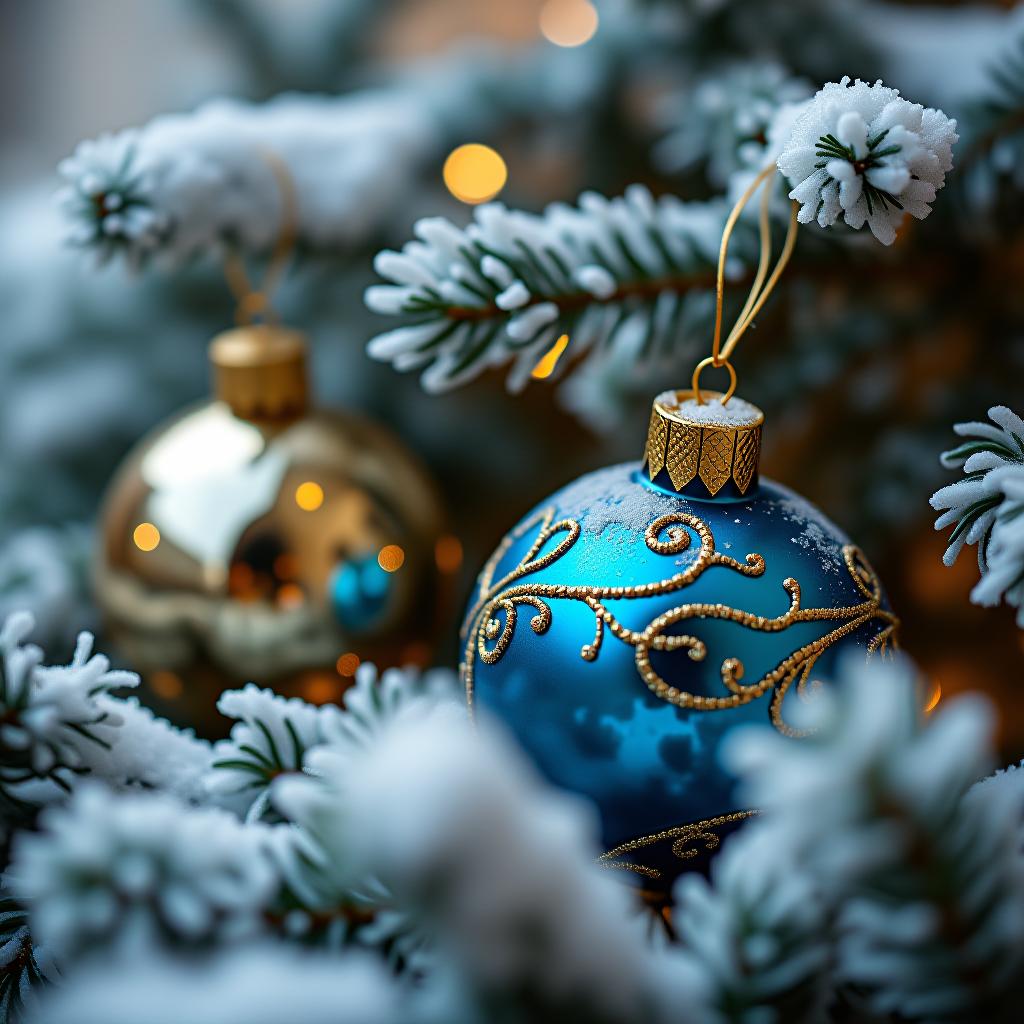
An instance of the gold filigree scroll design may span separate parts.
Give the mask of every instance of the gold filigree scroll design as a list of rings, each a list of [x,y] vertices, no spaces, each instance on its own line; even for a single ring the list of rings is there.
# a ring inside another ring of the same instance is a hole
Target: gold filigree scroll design
[[[661,873],[660,869],[626,860],[618,860],[624,855],[663,842],[672,841],[671,852],[678,860],[694,859],[700,852],[696,845],[702,840],[706,851],[711,852],[719,847],[721,839],[715,830],[721,826],[744,820],[759,813],[756,809],[731,813],[666,830],[655,834],[626,842],[603,854],[598,859],[598,864],[608,869],[629,871],[653,879],[660,879]]]
[[[534,608],[530,628],[539,636],[547,631],[553,618],[548,600],[583,601],[595,614],[595,638],[581,649],[581,656],[588,661],[596,659],[604,642],[605,630],[634,648],[638,673],[654,694],[679,707],[701,711],[721,710],[744,705],[773,690],[769,714],[776,728],[787,735],[802,736],[807,732],[788,725],[782,718],[782,703],[795,682],[797,695],[807,698],[817,684],[810,676],[819,656],[836,642],[874,619],[880,623],[879,631],[868,644],[868,653],[882,652],[895,641],[900,620],[881,606],[881,586],[874,571],[858,548],[849,544],[841,549],[845,565],[862,600],[855,604],[832,608],[802,608],[800,583],[789,577],[781,583],[789,598],[789,610],[776,617],[761,616],[722,604],[697,603],[681,604],[656,617],[642,631],[625,627],[604,603],[611,600],[648,598],[672,593],[688,586],[712,566],[721,566],[751,577],[763,576],[765,565],[762,555],[749,553],[743,563],[716,551],[711,529],[696,515],[680,512],[657,517],[645,530],[645,544],[655,554],[676,555],[691,547],[691,529],[701,544],[694,560],[686,569],[663,580],[630,586],[604,586],[519,582],[559,560],[580,538],[580,523],[570,518],[555,521],[552,507],[523,523],[504,539],[483,569],[479,582],[479,597],[466,619],[469,625],[463,670],[468,707],[473,709],[475,661],[477,657],[486,664],[498,663],[508,648],[515,632],[520,604]],[[651,653],[685,650],[692,661],[706,658],[706,644],[694,635],[665,633],[671,627],[693,618],[728,620],[759,632],[781,632],[798,623],[830,621],[840,623],[824,635],[798,648],[754,683],[741,683],[744,667],[738,658],[725,658],[720,669],[726,696],[700,696],[667,684],[651,664]],[[540,531],[517,566],[495,584],[496,568],[513,543],[539,522]],[[544,553],[547,543],[558,538],[553,547]]]

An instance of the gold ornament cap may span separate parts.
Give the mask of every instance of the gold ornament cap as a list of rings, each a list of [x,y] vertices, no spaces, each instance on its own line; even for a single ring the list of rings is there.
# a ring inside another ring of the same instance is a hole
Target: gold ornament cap
[[[643,464],[651,481],[688,497],[701,498],[742,498],[756,487],[764,414],[757,407],[734,396],[723,404],[721,393],[702,389],[699,403],[693,390],[669,390],[654,399]]]
[[[307,406],[308,387],[306,365],[306,343],[303,333],[272,324],[251,324],[225,331],[214,338],[209,347],[209,356],[213,369],[215,394],[240,418],[259,421],[276,421],[293,419],[303,415]]]

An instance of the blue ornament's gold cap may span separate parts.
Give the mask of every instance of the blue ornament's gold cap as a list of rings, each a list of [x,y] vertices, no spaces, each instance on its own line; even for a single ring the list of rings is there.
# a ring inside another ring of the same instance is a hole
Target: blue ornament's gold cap
[[[700,403],[692,390],[671,390],[658,395],[654,401],[643,462],[651,481],[688,497],[703,498],[744,497],[756,486],[764,415],[756,406],[734,396],[723,404],[721,393],[702,390]]]

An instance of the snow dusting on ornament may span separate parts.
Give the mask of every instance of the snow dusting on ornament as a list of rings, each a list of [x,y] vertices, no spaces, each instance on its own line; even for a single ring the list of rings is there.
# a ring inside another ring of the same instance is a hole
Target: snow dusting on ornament
[[[740,427],[760,423],[763,419],[763,414],[756,406],[735,396],[723,404],[717,396],[711,396],[700,403],[694,398],[686,398],[680,401],[680,392],[669,391],[663,393],[656,398],[656,402],[668,411],[688,421],[718,426]]]

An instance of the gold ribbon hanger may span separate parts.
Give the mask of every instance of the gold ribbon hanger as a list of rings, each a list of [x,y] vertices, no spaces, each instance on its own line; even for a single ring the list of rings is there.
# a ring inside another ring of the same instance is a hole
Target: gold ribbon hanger
[[[271,150],[261,150],[260,154],[270,169],[277,185],[281,206],[281,226],[260,284],[255,284],[239,251],[232,247],[224,257],[224,273],[229,288],[236,301],[235,320],[240,325],[252,324],[257,318],[276,323],[278,318],[271,304],[271,297],[287,269],[297,241],[298,227],[298,196],[294,178],[282,158]]]
[[[698,362],[692,377],[692,390],[698,404],[705,404],[699,388],[699,376],[707,366],[727,369],[730,380],[729,388],[720,400],[724,406],[736,391],[737,377],[730,356],[775,287],[791,256],[796,238],[798,204],[793,200],[785,241],[777,262],[769,277],[768,272],[772,248],[769,207],[771,191],[771,181],[777,169],[773,163],[762,170],[744,192],[726,219],[720,247],[716,283],[716,310],[712,354]],[[756,192],[763,185],[759,215],[760,252],[758,268],[748,296],[736,321],[723,344],[722,329],[724,294],[724,277],[729,241],[742,211]]]

